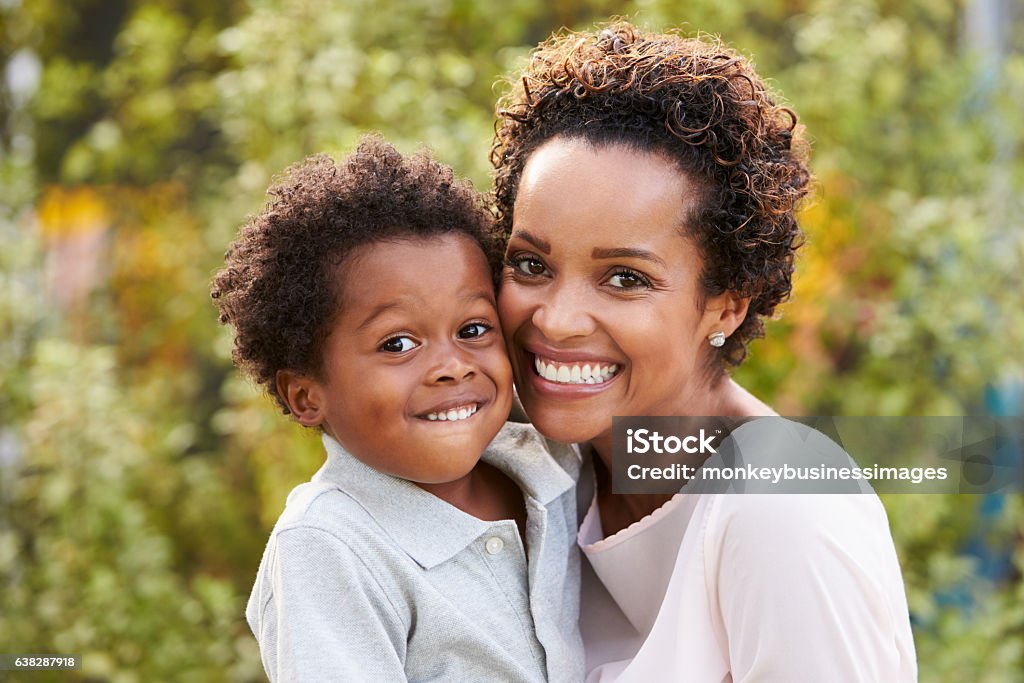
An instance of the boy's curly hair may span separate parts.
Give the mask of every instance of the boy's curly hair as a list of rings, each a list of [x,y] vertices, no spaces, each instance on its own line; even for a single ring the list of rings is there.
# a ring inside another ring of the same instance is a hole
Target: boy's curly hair
[[[746,356],[748,341],[763,335],[763,319],[790,295],[795,252],[803,238],[795,217],[797,206],[809,191],[808,146],[801,138],[796,113],[778,104],[748,61],[713,37],[685,38],[674,33],[646,35],[627,22],[616,22],[594,34],[563,32],[538,45],[521,80],[511,82],[512,91],[499,101],[495,140],[490,159],[496,170],[496,198],[499,227],[506,241],[511,234],[514,202],[523,168],[532,152],[554,137],[577,138],[596,144],[624,144],[632,148],[664,154],[705,187],[703,203],[685,227],[703,255],[702,286],[707,297],[730,291],[752,298],[747,318],[718,351],[721,364],[739,365]]]
[[[287,414],[290,410],[276,389],[276,372],[284,368],[316,377],[321,374],[323,346],[342,304],[342,294],[335,285],[337,269],[355,248],[375,242],[459,233],[469,236],[481,246],[495,275],[500,265],[500,243],[493,231],[493,217],[471,183],[455,179],[452,169],[432,159],[425,151],[407,158],[379,137],[365,136],[354,153],[340,163],[321,153],[289,168],[268,190],[269,200],[261,212],[251,216],[225,254],[225,267],[215,275],[210,293],[220,312],[219,322],[235,327],[233,358],[239,368],[265,387]]]

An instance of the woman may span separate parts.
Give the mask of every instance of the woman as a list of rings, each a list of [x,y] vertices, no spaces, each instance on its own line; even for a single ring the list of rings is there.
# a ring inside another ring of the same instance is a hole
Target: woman
[[[747,60],[713,40],[645,34],[622,22],[595,35],[567,33],[540,44],[521,80],[499,106],[500,120],[493,152],[500,223],[508,241],[499,307],[522,403],[534,425],[550,439],[584,443],[591,454],[596,489],[580,528],[579,542],[586,559],[581,624],[587,649],[588,681],[915,681],[916,666],[902,581],[884,511],[875,495],[612,495],[610,485],[612,416],[673,415],[756,417],[775,413],[731,379],[725,369],[743,362],[748,342],[763,333],[763,322],[790,293],[794,254],[801,238],[794,211],[809,189],[806,150],[793,112],[777,105]]]

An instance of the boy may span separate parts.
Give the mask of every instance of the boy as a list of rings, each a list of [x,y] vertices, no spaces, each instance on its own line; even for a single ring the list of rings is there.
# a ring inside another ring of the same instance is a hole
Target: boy
[[[310,482],[294,489],[268,543],[246,611],[268,675],[273,681],[582,681],[582,651],[577,628],[579,567],[575,546],[577,457],[570,449],[547,442],[528,426],[505,424],[512,402],[512,380],[495,307],[493,274],[500,255],[491,231],[491,218],[473,189],[424,153],[407,159],[379,138],[365,138],[355,153],[339,166],[322,154],[292,168],[269,192],[272,200],[242,229],[211,289],[223,322],[235,327],[234,360],[303,425],[321,429],[328,460]]]

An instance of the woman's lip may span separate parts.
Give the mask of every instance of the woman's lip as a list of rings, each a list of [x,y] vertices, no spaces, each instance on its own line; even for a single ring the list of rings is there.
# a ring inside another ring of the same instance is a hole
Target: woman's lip
[[[531,344],[521,347],[530,356],[537,356],[546,361],[553,361],[565,364],[585,364],[618,365],[622,367],[623,363],[619,360],[613,359],[607,356],[590,354],[584,351],[563,350],[551,348],[540,344]],[[528,359],[532,365],[534,358]]]
[[[537,374],[534,367],[533,357],[527,359],[523,369],[528,389],[540,395],[555,398],[573,399],[578,398],[584,398],[595,395],[604,391],[615,384],[617,379],[624,374],[624,368],[620,366],[618,372],[606,381],[598,384],[574,383],[560,383],[548,380]]]

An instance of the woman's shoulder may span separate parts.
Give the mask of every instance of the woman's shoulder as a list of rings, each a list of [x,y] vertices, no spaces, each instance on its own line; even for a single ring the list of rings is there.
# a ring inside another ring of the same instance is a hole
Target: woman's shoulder
[[[706,537],[708,541],[729,544],[753,543],[752,549],[774,547],[802,553],[833,552],[841,548],[843,552],[874,553],[882,547],[892,548],[892,539],[885,510],[875,493],[849,494],[755,494],[719,494],[711,507]]]
[[[834,472],[851,472],[857,466],[840,444],[821,431],[803,423],[779,417],[765,417],[748,422],[732,432],[732,448],[719,459],[718,465],[753,472],[754,476],[726,490],[731,491],[718,496],[716,520],[720,533],[747,534],[784,541],[790,545],[824,538],[849,541],[861,537],[891,539],[884,507],[866,480],[830,478]]]
[[[849,493],[872,494],[873,490],[839,440],[807,424],[778,416],[767,416],[750,419],[728,427],[727,435],[721,442],[716,452],[702,466],[699,475],[689,486],[694,493],[766,494],[815,493],[842,494]]]
[[[893,545],[885,510],[876,494],[864,480],[829,478],[833,472],[850,471],[857,465],[833,438],[807,424],[779,417],[765,417],[749,421],[734,429],[719,451],[703,467],[729,473],[731,478],[713,479],[706,473],[699,491],[711,494],[707,510],[706,538],[710,542],[752,542],[751,548],[782,547],[801,552],[826,552],[839,546],[868,552]]]

